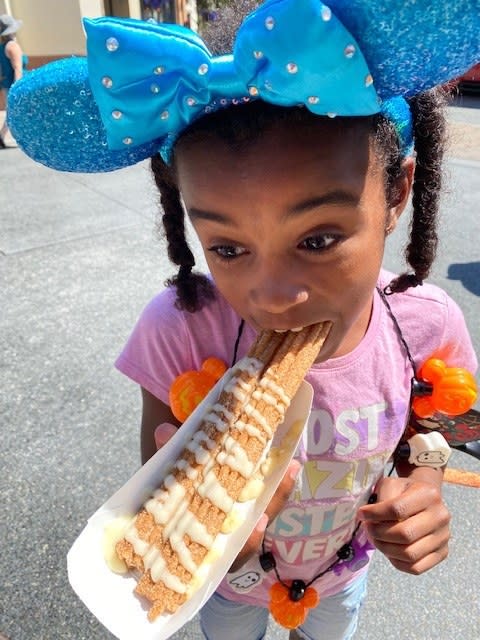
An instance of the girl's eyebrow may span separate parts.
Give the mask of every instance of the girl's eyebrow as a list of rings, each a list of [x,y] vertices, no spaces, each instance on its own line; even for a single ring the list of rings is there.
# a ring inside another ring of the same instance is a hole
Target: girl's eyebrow
[[[338,189],[321,195],[312,197],[302,201],[290,207],[286,211],[286,217],[301,215],[311,210],[327,205],[352,206],[357,206],[360,199],[360,196],[348,191]],[[235,225],[235,221],[227,215],[219,212],[204,210],[193,207],[188,210],[189,215],[191,219],[204,220],[214,222],[225,225]]]
[[[215,222],[226,225],[226,224],[230,225],[235,224],[230,217],[224,214],[217,212],[210,211],[194,208],[189,208],[188,213],[190,218],[199,220],[200,219]]]
[[[337,189],[318,196],[311,197],[292,206],[286,214],[296,216],[294,215],[302,214],[310,210],[318,208],[327,205],[331,205],[354,206],[358,205],[360,199],[360,195],[347,191],[341,189]]]

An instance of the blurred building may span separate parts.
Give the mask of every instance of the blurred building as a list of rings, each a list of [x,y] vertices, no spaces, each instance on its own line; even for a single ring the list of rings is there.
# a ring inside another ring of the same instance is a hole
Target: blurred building
[[[0,14],[7,13],[24,22],[17,36],[20,45],[29,58],[29,67],[34,68],[52,60],[72,55],[85,55],[85,41],[81,21],[83,17],[97,17],[107,15],[181,24],[196,30],[198,23],[196,0],[0,0]]]

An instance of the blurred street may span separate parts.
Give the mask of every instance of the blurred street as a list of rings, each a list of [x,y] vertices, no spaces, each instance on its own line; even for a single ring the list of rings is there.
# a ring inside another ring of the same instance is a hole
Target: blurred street
[[[11,640],[107,640],[113,638],[80,602],[68,584],[65,555],[93,512],[132,475],[139,465],[140,392],[112,366],[142,309],[172,272],[155,227],[157,196],[146,163],[107,175],[61,174],[34,163],[17,148],[0,150],[0,323],[1,330],[0,391],[1,439],[0,456],[0,634]],[[418,578],[399,573],[377,553],[370,576],[369,595],[361,619],[357,640],[478,640],[480,636],[480,546],[480,490],[446,484],[445,497],[453,516],[450,558],[432,571]],[[448,158],[447,192],[442,208],[440,251],[431,280],[446,289],[463,309],[479,355],[480,346],[480,97],[458,97],[449,111],[452,143]],[[403,269],[401,257],[408,222],[406,214],[400,228],[389,239],[385,266],[393,270]],[[455,451],[450,466],[480,471],[480,462]],[[174,636],[173,640],[201,639],[196,617]],[[266,640],[287,640],[289,633],[271,624]]]

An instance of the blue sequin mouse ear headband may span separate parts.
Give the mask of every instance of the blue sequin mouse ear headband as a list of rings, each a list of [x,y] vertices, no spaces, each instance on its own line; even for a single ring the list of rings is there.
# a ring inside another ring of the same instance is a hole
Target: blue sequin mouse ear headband
[[[84,21],[87,37],[87,58],[71,58],[52,63],[32,72],[13,85],[8,99],[8,120],[19,146],[34,160],[58,170],[81,172],[110,171],[131,165],[159,152],[168,163],[176,139],[192,122],[203,115],[227,105],[257,99],[283,106],[304,106],[313,113],[326,116],[362,116],[382,113],[395,124],[403,155],[412,152],[412,121],[406,98],[458,76],[480,59],[480,0],[417,0],[413,3],[390,0],[330,0],[328,6],[317,0],[268,0],[245,19],[238,32],[232,55],[214,57],[198,35],[178,25],[157,25],[141,21],[106,18]]]

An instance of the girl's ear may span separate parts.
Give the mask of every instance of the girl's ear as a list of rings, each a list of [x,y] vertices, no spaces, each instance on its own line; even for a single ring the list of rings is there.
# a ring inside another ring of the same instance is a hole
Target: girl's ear
[[[415,169],[415,162],[414,158],[410,156],[403,161],[402,166],[402,172],[391,189],[392,197],[388,207],[388,214],[386,228],[386,234],[389,235],[396,227],[398,221],[408,202],[413,182]]]

